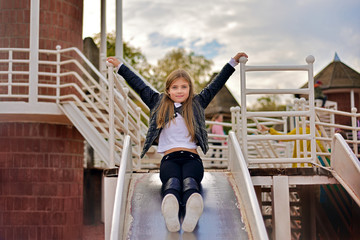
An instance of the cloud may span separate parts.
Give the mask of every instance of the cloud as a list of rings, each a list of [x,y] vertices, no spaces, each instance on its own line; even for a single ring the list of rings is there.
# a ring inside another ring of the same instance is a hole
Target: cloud
[[[181,0],[134,0],[123,2],[123,34],[124,40],[141,49],[149,61],[154,64],[174,47],[182,47],[214,60],[213,71],[219,71],[224,64],[239,51],[246,51],[249,56],[248,65],[306,64],[305,59],[310,54],[315,57],[314,70],[315,75],[331,62],[336,51],[342,61],[360,72],[360,13],[360,2],[356,0],[347,0],[340,3],[334,0],[274,0],[270,1],[250,0],[209,0],[205,1]],[[302,85],[307,79],[303,76],[285,76],[271,72],[258,76],[249,78],[249,83],[255,87],[289,87],[296,88]],[[240,95],[239,73],[237,70],[227,84],[236,95]],[[115,0],[108,0],[106,4],[111,5],[109,13],[114,15]],[[84,21],[84,30],[88,28],[88,24],[97,25],[92,20]],[[88,2],[95,0],[84,0],[85,9]],[[115,26],[108,26],[109,32]]]

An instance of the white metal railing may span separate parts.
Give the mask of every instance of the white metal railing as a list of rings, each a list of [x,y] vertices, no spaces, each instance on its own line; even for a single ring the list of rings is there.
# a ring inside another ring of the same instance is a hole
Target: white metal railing
[[[20,102],[29,103],[30,99],[34,99],[38,102],[45,102],[61,104],[71,101],[76,102],[77,106],[92,123],[103,137],[108,140],[110,153],[121,152],[125,134],[129,134],[135,146],[133,150],[134,159],[138,160],[136,166],[140,166],[140,156],[141,144],[145,136],[146,131],[147,115],[129,97],[127,88],[116,79],[113,72],[107,76],[103,76],[77,48],[72,48],[62,49],[58,45],[55,50],[39,50],[39,62],[38,82],[32,83],[29,79],[30,49],[26,48],[0,48],[0,102]],[[113,82],[115,87],[114,91],[110,93],[109,83],[107,77],[115,80]],[[30,91],[31,86],[34,84],[37,91]],[[114,160],[112,160],[110,165],[114,166]],[[109,101],[109,93],[111,96],[112,101]],[[93,74],[89,73],[88,68]]]
[[[259,164],[287,164],[316,163],[315,122],[314,99],[313,67],[313,63],[315,60],[313,56],[308,56],[306,59],[307,65],[279,66],[246,66],[247,58],[243,57],[240,60],[241,101],[241,119],[240,134],[242,148],[245,159],[247,159],[248,165]],[[307,88],[301,89],[249,89],[246,85],[246,73],[254,71],[303,71],[307,72],[309,84]],[[303,104],[299,104],[295,111],[279,111],[257,112],[251,112],[247,111],[247,96],[255,94],[304,94],[308,95],[310,108],[306,109]],[[295,117],[296,121],[296,132],[293,136],[283,135],[256,135],[248,132],[248,120],[256,119],[261,117],[276,118],[291,117]],[[284,141],[294,140],[297,147],[297,152],[295,157],[262,158],[258,156],[250,158],[249,153],[249,144],[258,142],[263,140]],[[306,146],[308,141],[310,141],[311,148],[309,153],[307,152],[307,148],[303,147],[302,153],[300,150],[300,145]],[[307,123],[309,123],[309,133],[306,132]],[[301,129],[305,129],[302,133]]]
[[[345,140],[358,158],[360,157],[359,150],[360,140],[358,136],[360,128],[357,123],[360,118],[360,113],[357,113],[357,109],[353,108],[351,113],[337,110],[315,107],[315,112],[316,120],[315,124],[317,130],[315,135],[317,163],[330,168],[331,154],[331,143],[335,132],[342,130],[351,137]],[[247,131],[249,135],[261,135],[261,140],[248,144],[248,158],[266,159],[264,162],[269,158],[291,157],[295,141],[293,136],[280,136],[282,137],[275,136],[263,135],[258,131],[257,126],[260,124],[270,127],[278,126],[279,129],[283,129],[281,133],[286,134],[288,131],[288,124],[290,121],[290,125],[295,125],[296,118],[292,117],[283,117],[282,119],[267,117],[252,117],[253,122],[248,122],[247,127]],[[241,123],[240,108],[238,107],[232,109],[232,119],[233,130],[239,138],[240,134]],[[351,124],[347,125],[335,123],[335,119],[337,119],[341,116],[348,117]],[[259,167],[269,167],[273,166],[282,167],[286,166],[293,167],[295,165],[284,165],[285,162],[280,165],[265,164],[259,164]],[[296,104],[305,104],[305,100],[295,100]],[[329,120],[325,122],[320,119],[320,117],[326,115]],[[273,141],[277,138],[283,141]],[[308,104],[303,106],[308,109]]]
[[[334,171],[332,171],[333,175],[343,186],[349,194],[360,207],[360,184],[358,180],[360,176],[360,164],[358,159],[351,150],[344,140],[341,135],[337,133],[333,136],[334,141],[332,143],[332,148],[333,150],[331,154],[334,155],[334,161],[331,162],[331,165]]]
[[[260,240],[264,240],[268,239],[267,233],[258,201],[252,181],[250,175],[245,158],[244,157],[235,133],[232,130],[229,134],[229,159],[230,163],[229,168],[235,179],[237,188],[241,194],[240,195],[241,200],[240,203],[245,212],[246,218],[250,228],[248,232],[251,236],[250,239]]]
[[[121,161],[118,173],[114,204],[112,216],[110,240],[119,240],[123,239],[123,235],[126,215],[125,213],[126,209],[127,196],[129,184],[131,176],[132,168],[131,139],[129,135],[126,135],[124,143],[124,149],[122,153]]]
[[[336,129],[341,129],[348,132],[353,137],[346,140],[359,158],[359,144],[358,133],[360,129],[357,125],[360,115],[354,107],[350,113],[332,109],[313,107],[312,58],[307,57],[308,65],[292,66],[245,66],[246,59],[242,59],[241,65],[242,91],[242,107],[246,105],[246,95],[257,94],[267,94],[300,93],[309,95],[309,102],[295,99],[294,106],[291,111],[281,112],[248,112],[245,106],[241,112],[240,106],[231,108],[232,116],[231,123],[220,123],[225,127],[231,128],[236,134],[246,154],[246,159],[256,167],[277,166],[272,164],[287,164],[292,167],[294,163],[306,162],[317,163],[314,159],[322,158],[323,165],[328,166],[327,161],[330,157],[330,142]],[[148,116],[143,110],[148,111],[147,107],[133,90],[127,86],[123,78],[113,72],[110,66],[107,76],[103,76],[77,48],[62,49],[59,45],[55,50],[39,50],[40,56],[37,89],[38,96],[29,96],[37,91],[30,91],[29,72],[29,61],[30,48],[0,48],[0,101],[29,102],[30,98],[35,99],[39,102],[50,102],[60,104],[73,101],[98,130],[101,135],[111,143],[109,148],[111,153],[117,152],[121,153],[123,139],[125,134],[130,135],[134,145],[132,151],[134,158],[138,160],[135,166],[141,168],[140,156],[141,148],[147,129]],[[309,89],[279,89],[275,90],[263,89],[246,89],[245,73],[251,71],[276,71],[289,69],[296,71],[308,71]],[[321,131],[321,135],[314,131],[309,134],[299,134],[295,136],[270,136],[259,133],[256,128],[260,123],[267,126],[281,125],[284,133],[288,131],[288,121],[297,128],[304,128],[308,122],[315,129],[315,123]],[[227,148],[226,143],[228,136],[216,136],[209,133],[210,152],[203,156],[204,162],[221,162],[226,165]],[[316,142],[323,146],[322,148],[317,144],[308,153],[306,147],[302,153],[299,147],[296,159],[291,157],[292,146],[301,142],[305,145],[307,141]],[[336,124],[334,119],[338,116],[343,116],[351,118],[351,126]],[[212,144],[214,137],[222,137],[221,146],[216,146]],[[327,115],[330,122],[322,122],[316,115]],[[115,86],[109,88],[109,78]],[[222,158],[219,157],[219,150],[222,150]],[[121,59],[128,67],[133,68],[122,59]],[[314,158],[313,151],[315,151],[318,158]],[[302,157],[310,154],[309,158]],[[109,101],[109,94],[113,100]],[[212,124],[208,120],[206,124]],[[92,74],[86,69],[90,69]],[[110,89],[114,90],[111,94]]]

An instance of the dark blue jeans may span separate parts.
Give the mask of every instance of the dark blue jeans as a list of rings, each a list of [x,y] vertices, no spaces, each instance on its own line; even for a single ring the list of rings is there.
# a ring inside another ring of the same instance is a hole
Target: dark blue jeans
[[[186,151],[178,151],[166,155],[162,158],[160,166],[160,178],[164,186],[170,178],[177,178],[182,185],[184,179],[190,177],[194,179],[197,183],[200,189],[200,184],[203,178],[204,172],[203,164],[201,158],[196,154]],[[163,189],[163,196],[170,193],[174,194],[178,200],[180,204],[185,205],[188,198],[195,192],[200,192],[195,189],[190,189],[183,193],[183,191],[178,191],[174,189]]]

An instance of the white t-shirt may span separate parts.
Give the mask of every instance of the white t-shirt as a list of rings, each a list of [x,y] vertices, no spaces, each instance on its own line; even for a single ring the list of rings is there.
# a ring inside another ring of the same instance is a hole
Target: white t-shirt
[[[169,149],[181,147],[191,149],[196,149],[197,147],[196,143],[191,141],[191,137],[190,136],[183,117],[178,113],[174,120],[170,121],[162,130],[159,137],[158,147],[157,151],[159,152],[157,153],[163,153]],[[174,103],[175,107],[180,107],[182,103]]]

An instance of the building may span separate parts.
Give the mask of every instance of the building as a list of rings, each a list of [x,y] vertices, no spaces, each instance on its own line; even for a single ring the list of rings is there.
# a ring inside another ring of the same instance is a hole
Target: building
[[[319,81],[322,83],[320,87],[325,95],[326,95],[328,100],[332,101],[337,102],[337,108],[342,111],[351,112],[352,107],[356,107],[358,112],[360,108],[360,73],[351,68],[340,60],[340,59],[336,52],[333,61],[330,63],[323,69],[314,77],[314,82]],[[338,123],[349,125],[352,123],[350,117],[341,117],[339,116],[334,120]],[[307,87],[306,83],[302,88]]]

